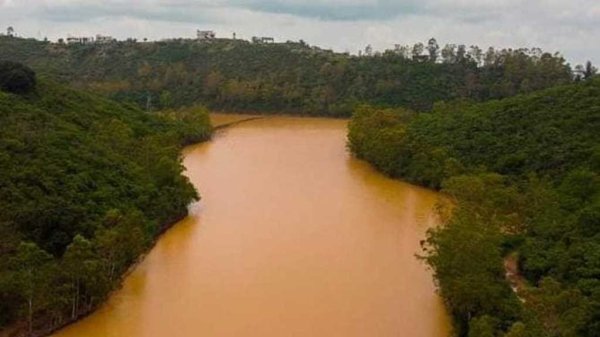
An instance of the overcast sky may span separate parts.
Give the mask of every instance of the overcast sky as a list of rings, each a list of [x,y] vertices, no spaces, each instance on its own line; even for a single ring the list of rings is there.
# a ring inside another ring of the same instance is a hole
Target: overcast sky
[[[215,30],[220,37],[230,37],[234,31],[238,37],[249,39],[252,35],[272,36],[281,41],[302,39],[311,44],[340,51],[356,52],[370,43],[377,50],[392,48],[395,43],[410,44],[436,37],[440,44],[453,43],[470,45],[506,47],[540,47],[547,51],[560,51],[572,64],[581,63],[589,59],[600,64],[600,0],[245,0],[89,0],[0,0],[0,26],[13,26],[19,36],[55,39],[72,35],[108,34],[120,39],[128,37],[156,39],[175,37],[194,37],[196,29]]]

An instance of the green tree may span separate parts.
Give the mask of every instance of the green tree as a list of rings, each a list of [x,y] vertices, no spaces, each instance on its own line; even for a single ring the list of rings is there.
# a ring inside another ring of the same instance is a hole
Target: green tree
[[[477,214],[473,214],[467,209],[453,209],[452,216],[442,227],[429,231],[425,246],[425,261],[434,269],[434,277],[440,288],[441,293],[455,318],[456,326],[459,333],[468,331],[469,321],[475,316],[487,315],[499,319],[504,325],[519,316],[520,305],[504,278],[503,264],[501,246],[502,238],[499,228],[480,222]]]
[[[469,330],[468,337],[496,337],[496,326],[497,322],[493,318],[489,316],[482,316],[480,317],[476,317],[472,319],[469,324]]]
[[[160,106],[163,108],[167,108],[172,106],[173,100],[172,95],[170,91],[165,90],[161,92],[159,99]]]
[[[534,311],[537,319],[545,331],[551,336],[559,336],[572,337],[581,336],[581,332],[585,325],[589,324],[587,312],[589,311],[587,299],[582,295],[580,291],[573,289],[564,289],[560,283],[550,277],[546,277],[540,281],[539,287],[531,289],[527,295],[527,300],[526,305]]]
[[[52,267],[52,256],[38,247],[35,243],[27,242],[22,242],[19,247],[16,254],[12,260],[14,275],[13,273],[17,288],[25,303],[27,321],[29,334],[33,333],[33,318],[36,312],[44,308],[44,301],[47,300],[49,288],[48,282]]]
[[[71,299],[71,318],[74,320],[81,311],[81,303],[87,295],[83,292],[94,289],[94,284],[101,282],[101,276],[99,272],[99,263],[98,258],[94,252],[92,243],[80,235],[76,235],[71,243],[67,248],[62,260],[62,268],[65,272],[70,282],[72,291]]]
[[[526,325],[521,322],[515,322],[511,327],[508,332],[503,336],[506,337],[526,337],[530,336],[532,337],[526,330]]]
[[[0,64],[0,90],[18,94],[24,94],[33,91],[36,85],[36,74],[32,69],[19,63],[7,61],[2,61]]]
[[[439,54],[439,46],[436,39],[435,38],[431,38],[428,42],[428,44],[426,48],[428,52],[430,61],[434,63],[436,62]]]
[[[412,59],[414,60],[418,60],[422,55],[424,51],[424,47],[423,43],[419,42],[414,45],[412,49]]]
[[[585,67],[583,74],[584,79],[589,79],[596,75],[597,71],[597,68],[592,65],[591,61],[587,61]]]

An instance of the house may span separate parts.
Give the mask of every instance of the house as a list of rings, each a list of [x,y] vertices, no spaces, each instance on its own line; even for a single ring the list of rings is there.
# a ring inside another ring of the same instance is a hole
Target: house
[[[201,30],[197,30],[197,39],[201,41],[207,41],[214,40],[216,37],[216,35],[214,31],[208,30],[205,31]]]
[[[105,44],[112,43],[114,40],[115,39],[111,36],[105,36],[98,34],[96,36],[95,42],[98,44]]]
[[[90,44],[94,42],[94,38],[92,37],[68,37],[67,39],[67,43],[70,44]]]
[[[252,37],[252,42],[255,43],[273,43],[275,42],[273,37],[259,37],[256,36]]]

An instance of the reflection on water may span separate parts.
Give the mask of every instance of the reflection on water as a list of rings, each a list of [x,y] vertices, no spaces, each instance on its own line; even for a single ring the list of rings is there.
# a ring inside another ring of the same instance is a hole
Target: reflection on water
[[[449,322],[426,267],[414,258],[426,229],[432,225],[431,208],[437,197],[435,193],[383,177],[365,164],[349,157],[345,148],[345,121],[340,120],[270,117],[240,124],[222,131],[212,142],[188,148],[185,152],[187,174],[203,196],[202,202],[192,206],[190,216],[165,234],[146,258],[126,280],[123,287],[95,314],[60,332],[57,336],[311,336],[448,336]]]

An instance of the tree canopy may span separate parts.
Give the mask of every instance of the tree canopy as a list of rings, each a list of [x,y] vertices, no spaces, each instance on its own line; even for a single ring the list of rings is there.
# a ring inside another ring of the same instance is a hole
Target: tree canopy
[[[181,144],[208,139],[211,130],[206,109],[194,108],[166,113],[146,113],[131,105],[123,105],[89,93],[70,89],[43,79],[37,87],[35,96],[0,92],[0,218],[0,327],[15,322],[25,322],[26,330],[42,332],[83,315],[99,304],[119,283],[121,276],[163,229],[187,214],[187,205],[199,196],[184,175],[179,152]]]
[[[465,98],[477,101],[511,96],[574,81],[572,70],[563,57],[536,49],[489,49],[485,51],[478,47],[450,44],[440,47],[434,38],[426,45],[400,46],[396,49],[374,54],[368,53],[361,57],[329,51],[295,42],[271,44],[260,44],[239,40],[220,39],[209,42],[182,39],[170,41],[137,43],[132,41],[107,44],[70,45],[15,38],[0,38],[0,59],[24,61],[32,65],[36,71],[51,75],[77,87],[92,89],[118,100],[133,102],[144,108],[156,109],[186,106],[203,103],[213,110],[288,113],[329,116],[349,116],[356,105],[360,103],[391,107],[399,106],[418,111],[428,111],[436,101]]]
[[[402,109],[381,109],[364,105],[357,109],[349,125],[348,144],[353,154],[368,161],[387,174],[443,190],[453,203],[440,209],[441,226],[430,231],[424,245],[423,259],[431,266],[442,295],[453,315],[457,332],[461,336],[597,336],[600,326],[600,139],[600,79],[595,78],[579,84],[558,87],[516,97],[476,104],[463,101],[437,103],[431,112],[418,114]],[[522,281],[511,285],[516,289],[512,292],[505,274],[508,255],[516,254]]]

